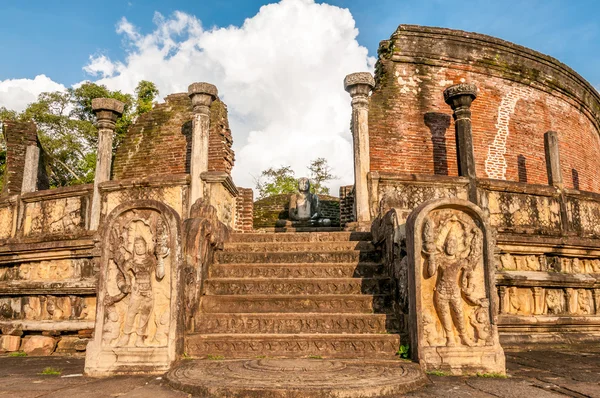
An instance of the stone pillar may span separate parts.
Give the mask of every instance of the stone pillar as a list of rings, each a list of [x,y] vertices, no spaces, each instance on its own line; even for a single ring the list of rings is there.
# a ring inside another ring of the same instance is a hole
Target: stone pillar
[[[462,83],[448,87],[444,91],[444,99],[447,104],[451,106],[455,123],[455,133],[457,149],[457,160],[459,176],[469,177],[471,181],[469,189],[469,200],[477,204],[477,194],[474,182],[476,178],[476,169],[472,136],[471,117],[471,104],[477,95],[477,89],[474,84]]]
[[[112,160],[112,152],[113,138],[116,122],[119,116],[121,116],[124,110],[124,103],[114,99],[106,98],[97,98],[92,100],[92,108],[97,117],[98,135],[97,159],[95,173],[93,197],[92,201],[90,221],[90,230],[97,230],[100,221],[101,205],[99,189],[99,184],[106,181],[110,180],[110,176]]]
[[[347,75],[344,80],[344,88],[349,93],[352,98],[352,118],[351,127],[353,138],[354,164],[355,180],[355,221],[359,223],[369,223],[371,220],[369,208],[369,198],[367,180],[367,175],[370,169],[369,140],[368,126],[369,100],[369,93],[375,85],[374,77],[369,72],[361,72]]]
[[[204,183],[201,178],[201,174],[208,171],[208,154],[209,138],[210,116],[210,107],[212,103],[216,98],[218,93],[217,89],[213,84],[201,82],[191,84],[188,88],[188,94],[192,101],[194,117],[193,121],[192,144],[191,162],[190,167],[191,180],[190,195],[188,205],[188,210],[199,199],[204,197]]]
[[[22,182],[21,193],[34,192],[37,190],[38,171],[40,159],[40,148],[36,145],[29,145],[26,149],[25,158],[25,162],[23,172],[23,178]]]
[[[560,162],[558,134],[553,131],[549,131],[544,134],[544,141],[546,162],[548,181],[549,185],[559,188],[559,189],[563,187],[563,181]]]
[[[457,146],[458,168],[459,175],[471,178],[476,178],[476,173],[471,124],[471,104],[477,95],[477,87],[473,84],[462,83],[448,87],[444,92],[444,98],[446,103],[451,106],[455,123],[456,141]]]
[[[498,286],[498,290],[499,304],[498,303],[499,314],[505,314],[506,312],[505,303],[506,287],[504,286]]]

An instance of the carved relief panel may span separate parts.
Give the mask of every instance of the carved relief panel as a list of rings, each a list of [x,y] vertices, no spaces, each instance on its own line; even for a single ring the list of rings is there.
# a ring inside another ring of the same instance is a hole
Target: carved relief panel
[[[102,239],[103,247],[101,261],[98,302],[99,308],[94,341],[88,349],[86,360],[86,372],[94,374],[111,373],[133,364],[151,371],[165,368],[174,360],[177,322],[177,292],[179,265],[181,257],[179,245],[179,223],[176,213],[160,203],[149,201],[140,201],[139,206],[125,204],[116,208],[103,228]],[[125,363],[119,363],[125,352],[129,355]]]
[[[497,317],[497,299],[495,293],[492,248],[492,234],[481,210],[469,202],[453,199],[441,199],[424,203],[411,214],[407,222],[408,259],[411,331],[411,346],[414,355],[426,369],[440,369],[456,374],[461,374],[476,371],[504,373],[504,355],[499,343],[496,321]],[[465,362],[464,352],[469,352],[471,359]]]

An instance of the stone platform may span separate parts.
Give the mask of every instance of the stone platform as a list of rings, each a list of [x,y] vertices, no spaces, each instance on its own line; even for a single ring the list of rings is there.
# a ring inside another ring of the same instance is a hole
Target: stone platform
[[[168,383],[175,388],[197,396],[208,398],[236,397],[285,398],[325,398],[342,397],[346,398],[373,397],[397,397],[427,384],[427,378],[417,364],[406,361],[394,360],[337,360],[315,359],[255,359],[251,360],[183,360],[167,376]]]

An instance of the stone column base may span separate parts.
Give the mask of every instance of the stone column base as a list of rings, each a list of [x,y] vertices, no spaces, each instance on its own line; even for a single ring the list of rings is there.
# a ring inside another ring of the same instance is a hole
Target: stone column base
[[[439,371],[454,375],[496,374],[505,375],[505,357],[502,348],[498,345],[484,346],[469,347],[465,346],[447,347],[422,347],[420,353],[420,362],[421,366],[424,371]]]
[[[93,342],[88,344],[86,352],[85,369],[85,374],[94,377],[102,377],[121,374],[162,374],[169,370],[171,363],[166,347],[123,347],[107,348],[98,347]]]

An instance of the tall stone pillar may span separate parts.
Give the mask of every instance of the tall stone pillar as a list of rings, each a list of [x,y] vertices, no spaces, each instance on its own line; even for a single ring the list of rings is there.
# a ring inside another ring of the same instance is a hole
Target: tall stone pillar
[[[99,184],[106,181],[110,180],[110,176],[112,159],[112,151],[113,139],[117,118],[121,116],[124,110],[124,103],[114,99],[106,98],[97,98],[92,100],[92,108],[97,117],[98,135],[97,159],[95,173],[93,197],[92,201],[90,221],[90,230],[97,230],[100,221],[101,205],[99,189]]]
[[[217,89],[213,84],[201,82],[191,84],[188,88],[188,94],[192,101],[194,117],[193,121],[192,144],[191,162],[190,166],[191,184],[188,210],[195,203],[197,199],[204,197],[204,183],[201,178],[201,174],[208,171],[208,154],[209,138],[210,116],[210,107],[212,103],[216,98],[218,93]]]
[[[25,162],[23,172],[23,178],[22,182],[21,193],[34,192],[37,190],[37,187],[40,158],[40,148],[36,145],[28,145],[26,149],[25,156]]]
[[[457,150],[457,160],[459,176],[467,177],[471,179],[469,194],[470,201],[477,203],[476,188],[473,181],[476,179],[476,168],[473,145],[471,119],[471,106],[472,102],[477,96],[477,88],[474,84],[462,83],[448,87],[444,91],[444,100],[452,108],[455,125],[455,131]]]
[[[544,141],[546,162],[548,181],[549,185],[559,188],[563,188],[563,179],[561,169],[559,153],[559,147],[558,134],[553,131],[549,131],[544,134]]]
[[[369,94],[375,85],[374,77],[369,72],[360,72],[347,75],[344,80],[344,88],[350,95],[352,99],[352,118],[351,127],[353,138],[354,166],[355,182],[355,219],[359,224],[364,223],[369,223],[371,219],[369,208],[369,203],[367,179],[367,175],[370,170],[368,119]]]

